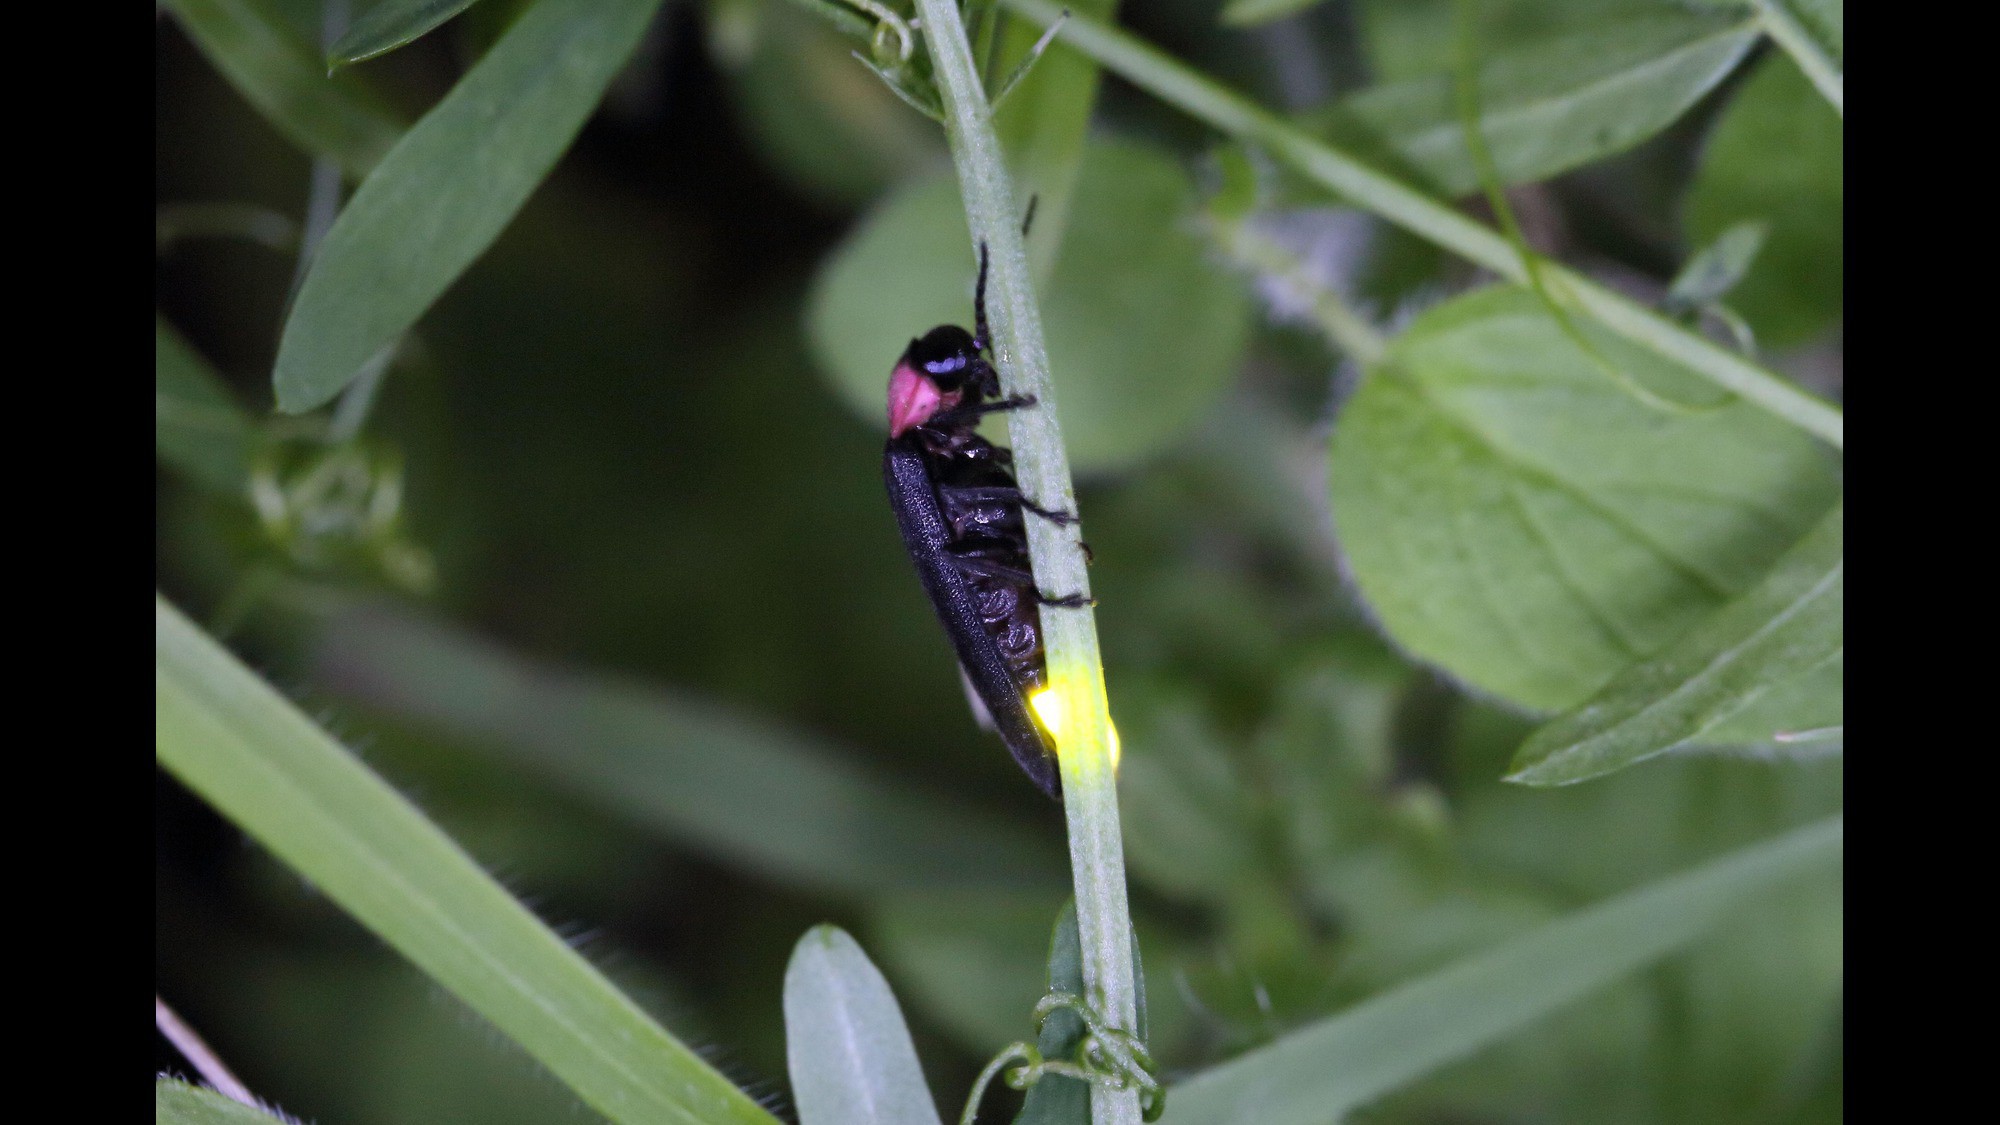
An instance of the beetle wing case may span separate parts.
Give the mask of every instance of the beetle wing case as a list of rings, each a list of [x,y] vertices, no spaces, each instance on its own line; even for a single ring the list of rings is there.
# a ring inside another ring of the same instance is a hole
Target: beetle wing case
[[[1021,768],[1049,796],[1060,801],[1060,781],[1050,741],[1032,712],[996,642],[985,632],[971,587],[949,550],[950,532],[915,433],[889,440],[884,450],[884,479],[905,545],[936,612],[954,646],[966,682],[983,703],[988,718]]]

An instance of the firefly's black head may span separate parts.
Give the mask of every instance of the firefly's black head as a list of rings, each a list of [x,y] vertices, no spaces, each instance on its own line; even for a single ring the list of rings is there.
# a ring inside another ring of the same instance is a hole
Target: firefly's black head
[[[919,338],[912,340],[901,361],[928,376],[941,391],[948,393],[960,389],[968,374],[976,369],[979,351],[972,334],[963,328],[953,325],[940,325]]]
[[[901,436],[911,428],[927,424],[934,417],[961,405],[974,406],[1001,393],[997,372],[981,355],[990,341],[985,308],[985,286],[988,260],[986,246],[980,243],[980,268],[975,293],[975,333],[954,325],[941,325],[912,340],[892,371],[888,399],[888,419],[892,438]]]

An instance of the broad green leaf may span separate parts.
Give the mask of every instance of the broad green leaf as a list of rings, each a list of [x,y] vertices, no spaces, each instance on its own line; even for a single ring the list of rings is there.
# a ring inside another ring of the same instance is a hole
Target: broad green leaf
[[[1844,203],[1844,146],[1842,121],[1787,59],[1767,58],[1738,92],[1709,139],[1685,207],[1686,236],[1696,245],[1712,242],[1731,226],[1747,221],[1767,222],[1770,232],[1753,266],[1731,295],[1729,305],[1752,325],[1761,344],[1776,346],[1801,343],[1839,319],[1844,309],[1843,213]]]
[[[619,1122],[769,1123],[772,1117],[653,1021],[558,936],[543,925],[408,802],[167,602],[156,597],[156,740],[159,763],[353,916],[514,1040],[598,1111]]]
[[[1629,664],[1652,657],[1760,577],[1835,501],[1839,488],[1834,461],[1802,433],[1740,400],[1672,412],[1641,402],[1565,336],[1532,293],[1495,286],[1455,299],[1418,317],[1346,406],[1336,426],[1331,452],[1331,489],[1336,528],[1358,588],[1390,636],[1415,655],[1480,689],[1529,707],[1561,711],[1581,703]],[[1677,369],[1587,323],[1580,326],[1603,358],[1660,396],[1696,402],[1704,390]]]
[[[1179,1084],[1169,1093],[1165,1123],[1258,1122],[1262,1125],[1318,1125],[1357,1108],[1508,1035],[1525,1024],[1690,943],[1776,888],[1840,861],[1844,826],[1837,816],[1590,907],[1296,1032]]]
[[[1748,746],[1806,755],[1839,750],[1844,744],[1844,652],[1800,676],[1777,685],[1703,734],[1701,744],[1719,747]]]
[[[164,319],[156,315],[156,450],[159,458],[213,491],[241,496],[246,486],[253,432],[252,423],[213,370]]]
[[[705,852],[763,874],[833,892],[863,893],[920,888],[1032,889],[1061,887],[1062,856],[1036,832],[964,803],[912,788],[855,764],[854,754],[740,713],[653,687],[523,659],[465,634],[382,610],[359,609],[333,616],[322,636],[317,657],[320,677],[334,690],[373,709],[435,727],[498,752],[639,824],[664,831]]]
[[[1324,0],[1227,0],[1218,16],[1218,23],[1230,27],[1253,27],[1290,17],[1318,5]]]
[[[328,63],[333,66],[355,63],[384,54],[414,41],[473,5],[478,0],[379,0],[364,15],[357,19],[328,51]]]
[[[1661,13],[1598,26],[1526,48],[1490,54],[1479,68],[1479,100],[1483,133],[1501,180],[1509,184],[1543,179],[1630,148],[1668,126],[1733,70],[1758,35],[1755,23],[1687,13]],[[1476,190],[1478,179],[1454,99],[1453,78],[1441,74],[1369,89],[1307,115],[1302,124],[1327,141],[1447,197]]]
[[[1159,451],[1192,425],[1233,377],[1248,335],[1250,305],[1235,281],[1211,267],[1203,241],[1185,223],[1194,202],[1186,177],[1166,156],[1148,146],[1121,142],[1093,144],[1085,157],[1069,230],[1052,280],[1042,293],[1041,307],[1072,463],[1082,472],[1118,469]],[[823,266],[809,303],[809,332],[818,358],[844,400],[871,422],[881,419],[888,371],[911,338],[940,323],[971,324],[975,267],[955,181],[946,173],[913,184],[872,213]]]
[[[156,1080],[156,1125],[271,1125],[286,1119],[236,1101],[212,1089],[194,1086],[174,1079],[162,1078]]]
[[[539,0],[395,147],[361,185],[325,237],[295,300],[281,338],[274,376],[278,406],[287,413],[313,409],[339,393],[367,361],[412,325],[501,232],[568,146],[638,42],[660,0]]]
[[[1454,29],[1460,0],[1356,0],[1358,27],[1376,81],[1394,82],[1452,72],[1455,66]],[[1679,0],[1476,0],[1477,40],[1483,51],[1507,52],[1528,48],[1596,26],[1627,19],[1683,11],[1692,6]]]
[[[885,979],[850,936],[835,926],[821,925],[809,930],[798,942],[785,974],[784,1003],[787,1056],[794,1097],[802,1125],[844,1125],[853,1121],[885,1125],[938,1125],[939,1119],[900,1009]]]
[[[399,116],[352,76],[329,77],[319,53],[284,20],[273,0],[166,0],[185,30],[208,59],[267,121],[306,152],[335,160],[350,178],[357,179],[369,172],[397,142],[405,127]]]
[[[1843,653],[1844,506],[1838,506],[1809,534],[1781,558],[1763,580],[1691,630],[1659,656],[1629,668],[1583,706],[1534,732],[1516,755],[1509,780],[1538,785],[1565,784],[1598,776],[1695,740],[1776,687],[1803,676]]]
[[[1730,226],[1687,261],[1671,283],[1664,304],[1674,311],[1698,309],[1719,300],[1738,284],[1749,270],[1768,233],[1768,226],[1762,222],[1748,221]]]

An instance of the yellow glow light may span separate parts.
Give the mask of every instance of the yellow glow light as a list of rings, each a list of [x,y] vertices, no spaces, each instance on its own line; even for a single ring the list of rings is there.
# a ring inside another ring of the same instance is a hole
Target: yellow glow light
[[[1068,734],[1065,724],[1068,709],[1066,697],[1053,687],[1045,687],[1028,697],[1031,707],[1054,738],[1059,752]],[[1118,767],[1122,753],[1121,740],[1114,724],[1107,723],[1109,755],[1114,772]]]
[[[1056,738],[1059,748],[1064,732],[1063,720],[1066,714],[1065,699],[1051,687],[1046,687],[1031,695],[1029,702],[1044,725]]]

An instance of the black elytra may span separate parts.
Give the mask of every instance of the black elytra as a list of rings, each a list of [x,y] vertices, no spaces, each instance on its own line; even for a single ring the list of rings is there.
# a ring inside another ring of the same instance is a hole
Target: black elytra
[[[988,250],[981,244],[973,333],[954,325],[938,326],[911,342],[892,372],[889,389],[890,437],[884,448],[884,480],[905,546],[957,655],[969,691],[1028,778],[1052,798],[1062,799],[1053,739],[1028,700],[1047,683],[1040,619],[1042,606],[1077,607],[1088,603],[1084,596],[1048,597],[1036,585],[1028,553],[1023,511],[1065,526],[1075,520],[1072,514],[1043,508],[1024,498],[1011,471],[1011,454],[980,437],[974,428],[983,415],[1034,406],[1032,396],[1001,397],[998,375],[988,358],[990,339],[984,302]]]

